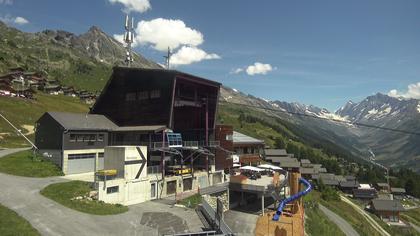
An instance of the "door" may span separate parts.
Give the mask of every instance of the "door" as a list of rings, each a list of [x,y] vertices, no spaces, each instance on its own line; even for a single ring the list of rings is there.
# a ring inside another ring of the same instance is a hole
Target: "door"
[[[151,183],[151,199],[156,199],[157,197],[156,191],[157,193],[156,189],[156,185],[157,187],[156,183]]]
[[[96,153],[85,153],[83,154],[69,154],[68,156],[67,169],[67,174],[76,174],[83,173],[92,172],[94,171],[95,159]]]

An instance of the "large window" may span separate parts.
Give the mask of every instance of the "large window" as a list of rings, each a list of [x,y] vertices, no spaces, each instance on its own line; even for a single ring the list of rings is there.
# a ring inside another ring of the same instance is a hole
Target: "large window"
[[[128,101],[135,101],[136,99],[136,93],[127,93],[126,96],[125,100]]]
[[[148,91],[142,91],[138,92],[138,100],[147,100],[149,97]]]
[[[107,190],[107,194],[118,193],[119,191],[119,186],[111,186],[113,187],[108,187]]]
[[[160,98],[161,95],[160,90],[152,90],[150,93],[150,98],[154,99],[155,98]]]
[[[69,154],[68,156],[68,160],[83,159],[95,158],[96,154],[94,153],[84,153],[80,154]]]
[[[75,142],[76,140],[77,135],[75,134],[70,134],[70,138],[69,141],[71,142]]]

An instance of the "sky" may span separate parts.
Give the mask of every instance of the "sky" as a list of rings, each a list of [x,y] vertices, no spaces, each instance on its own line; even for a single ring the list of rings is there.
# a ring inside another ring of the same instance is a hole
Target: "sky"
[[[356,0],[352,1],[336,0],[300,0],[296,1],[270,0],[255,1],[247,0],[212,1],[182,0],[76,0],[68,1],[46,0],[0,0],[0,20],[23,31],[34,32],[50,29],[60,29],[79,34],[86,32],[93,25],[99,26],[103,31],[119,40],[124,31],[123,27],[125,14],[129,13],[135,19],[135,51],[150,59],[163,64],[168,45],[173,53],[171,63],[172,68],[220,82],[229,87],[266,99],[311,104],[334,111],[350,100],[357,102],[378,92],[395,96],[420,99],[420,0]]]

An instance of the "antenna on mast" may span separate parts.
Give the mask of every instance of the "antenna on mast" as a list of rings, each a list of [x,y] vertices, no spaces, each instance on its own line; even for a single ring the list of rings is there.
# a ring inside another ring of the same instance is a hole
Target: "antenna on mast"
[[[168,69],[169,71],[170,67],[170,59],[173,53],[171,51],[169,46],[168,48],[167,55],[163,57],[166,59],[166,69]]]
[[[130,67],[132,62],[134,61],[133,57],[132,48],[131,46],[134,41],[134,18],[129,19],[131,18],[129,16],[127,13],[125,20],[125,28],[124,41],[126,44],[126,57],[125,62],[128,67]]]

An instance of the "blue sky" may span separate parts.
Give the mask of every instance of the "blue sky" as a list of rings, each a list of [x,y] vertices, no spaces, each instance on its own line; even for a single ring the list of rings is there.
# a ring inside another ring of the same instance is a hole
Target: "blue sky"
[[[130,8],[130,2],[150,2],[151,9],[130,10],[136,22],[143,21],[162,33],[162,25],[170,20],[178,20],[184,24],[184,28],[173,30],[175,45],[174,54],[185,46],[193,48],[201,61],[177,65],[176,69],[219,81],[226,85],[250,94],[272,100],[295,101],[335,110],[349,100],[358,101],[377,92],[387,93],[395,88],[397,94],[409,96],[406,87],[411,84],[415,86],[412,97],[420,96],[416,91],[420,91],[420,67],[420,1],[412,0],[396,1],[392,0],[318,1],[307,0],[295,1],[253,1],[243,0],[215,1],[179,0],[175,1],[155,0],[83,0],[64,1],[48,0],[28,1],[18,0],[0,0],[0,18],[8,20],[10,24],[24,31],[36,32],[45,29],[62,29],[79,34],[88,30],[92,25],[96,25],[111,35],[123,33],[124,9]],[[138,44],[135,50],[150,59],[163,63],[164,52],[156,48],[156,41],[166,39],[156,38],[155,31],[138,38],[146,41]],[[247,68],[257,62],[261,63],[262,67],[254,67],[247,73]],[[16,21],[16,17],[23,17],[28,23]],[[162,24],[157,21],[156,18],[162,18]],[[179,57],[181,61],[186,58]]]

